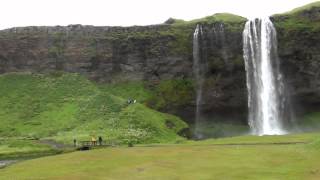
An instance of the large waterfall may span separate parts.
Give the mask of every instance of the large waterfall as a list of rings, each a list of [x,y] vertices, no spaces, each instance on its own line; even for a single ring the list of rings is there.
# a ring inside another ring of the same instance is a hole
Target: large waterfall
[[[284,88],[283,79],[279,69],[279,65],[277,51],[277,46],[276,31],[271,21],[267,18],[263,18],[261,19],[255,19],[247,21],[243,34],[243,46],[245,65],[247,76],[248,99],[249,117],[249,124],[254,134],[260,135],[285,134],[284,125],[283,112],[285,104]]]
[[[200,45],[202,34],[202,29],[201,25],[197,25],[193,36],[193,72],[195,77],[196,85],[196,105],[195,124],[195,138],[202,138],[200,133],[199,132],[199,126],[201,115],[201,109],[202,101],[203,89],[204,79],[205,69],[203,69],[207,66],[201,61],[201,53]]]

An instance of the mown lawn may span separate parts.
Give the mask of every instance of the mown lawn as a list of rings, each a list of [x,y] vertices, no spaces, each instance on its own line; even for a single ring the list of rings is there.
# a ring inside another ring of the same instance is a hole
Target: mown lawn
[[[0,170],[0,179],[109,179],[218,179],[320,179],[320,149],[314,147],[320,147],[307,144],[293,144],[281,145],[277,144],[235,145],[214,145],[215,140],[207,140],[209,141],[192,142],[189,144],[179,144],[167,146],[124,147],[103,149],[65,154],[26,161],[16,164]],[[319,134],[303,134],[293,136],[277,136],[283,139],[275,138],[275,142],[285,142],[286,137],[290,140],[295,137],[300,140],[305,137],[306,142],[319,136]],[[255,137],[256,140],[259,139],[264,143],[266,138],[272,142],[267,135],[266,137]],[[242,140],[253,138],[249,136],[244,136]],[[235,137],[233,143],[238,142],[239,137]],[[229,143],[232,138],[225,138]]]

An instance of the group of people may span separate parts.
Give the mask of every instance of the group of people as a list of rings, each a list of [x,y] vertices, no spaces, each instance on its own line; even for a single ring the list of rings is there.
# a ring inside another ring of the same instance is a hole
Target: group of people
[[[129,104],[134,104],[138,101],[135,99],[128,99],[127,102]]]
[[[101,145],[99,146],[103,145],[103,140],[101,136],[98,137],[98,141],[95,136],[92,136],[91,139],[91,145],[94,146]],[[75,148],[77,145],[77,140],[75,139],[73,140],[74,146]]]
[[[96,146],[97,145],[97,141],[95,137],[93,135],[91,138],[91,142],[93,146]],[[101,147],[103,141],[101,136],[98,137],[98,142]]]

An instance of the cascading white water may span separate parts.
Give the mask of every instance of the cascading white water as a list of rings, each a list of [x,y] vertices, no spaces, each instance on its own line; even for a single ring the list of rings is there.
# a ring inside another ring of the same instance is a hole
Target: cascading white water
[[[283,127],[282,111],[283,107],[283,91],[284,86],[282,80],[282,76],[279,70],[279,65],[277,56],[277,48],[276,31],[271,21],[267,18],[257,19],[249,20],[246,24],[243,33],[243,46],[245,65],[247,76],[248,99],[249,117],[249,124],[254,134],[261,135],[278,135],[286,133]]]
[[[200,45],[200,40],[202,33],[202,29],[201,25],[197,25],[193,35],[193,72],[195,77],[196,85],[196,105],[195,124],[195,133],[194,133],[196,138],[202,138],[201,135],[200,133],[199,135],[199,124],[201,113],[202,95],[203,91],[204,75],[203,66],[201,63],[200,52],[200,48],[199,43]]]

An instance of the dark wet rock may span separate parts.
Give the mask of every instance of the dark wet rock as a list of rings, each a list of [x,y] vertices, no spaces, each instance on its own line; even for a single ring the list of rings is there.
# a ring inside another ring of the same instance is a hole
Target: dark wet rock
[[[192,133],[190,129],[191,128],[185,128],[181,130],[178,132],[178,136],[179,134],[181,136],[189,139],[192,138]]]

